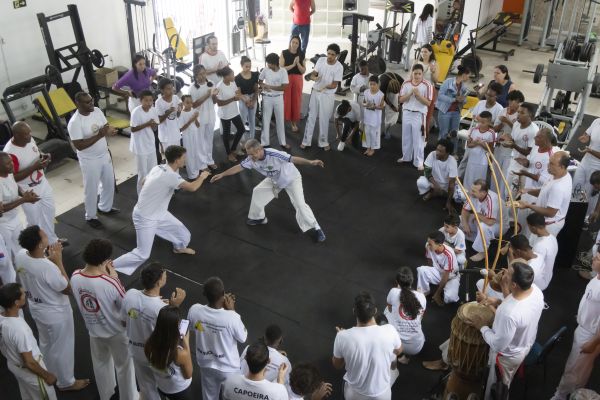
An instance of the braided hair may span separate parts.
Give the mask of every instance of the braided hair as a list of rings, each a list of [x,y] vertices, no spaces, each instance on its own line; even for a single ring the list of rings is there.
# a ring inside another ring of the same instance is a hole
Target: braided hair
[[[400,308],[402,312],[412,319],[416,319],[421,311],[422,310],[422,306],[417,298],[411,288],[414,278],[412,271],[409,267],[401,267],[396,274],[396,281],[401,288],[400,299]]]

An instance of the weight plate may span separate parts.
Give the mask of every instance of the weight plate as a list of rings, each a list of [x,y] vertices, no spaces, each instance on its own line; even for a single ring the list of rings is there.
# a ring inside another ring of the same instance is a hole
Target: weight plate
[[[562,110],[566,96],[564,92],[560,91],[559,91],[556,96],[554,101],[553,108],[556,110]]]
[[[574,48],[572,59],[572,61],[578,61],[581,53],[583,52],[583,45],[577,44]]]
[[[45,68],[45,74],[48,81],[48,83],[53,84],[58,87],[61,87],[63,84],[61,74],[57,68],[55,66],[51,65],[47,65]]]
[[[95,67],[100,68],[104,66],[105,64],[104,56],[103,55],[99,50],[95,49],[91,51],[90,55],[90,59],[92,63]]]
[[[594,56],[596,45],[595,43],[588,43],[589,45],[589,47],[586,53],[586,62],[591,62]]]
[[[572,39],[568,41],[565,47],[565,49],[563,53],[563,58],[567,60],[571,60],[573,56],[574,51],[576,44],[576,42]]]
[[[534,83],[538,83],[540,82],[543,75],[544,67],[544,65],[542,64],[538,64],[535,71],[533,81]]]

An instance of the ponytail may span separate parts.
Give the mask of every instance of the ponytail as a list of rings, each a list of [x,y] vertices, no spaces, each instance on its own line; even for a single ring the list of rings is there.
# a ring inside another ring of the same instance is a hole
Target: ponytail
[[[412,271],[409,267],[401,267],[397,273],[396,280],[401,289],[400,298],[400,307],[406,315],[412,319],[416,319],[421,311],[422,310],[422,306],[413,292],[411,287],[414,279]]]

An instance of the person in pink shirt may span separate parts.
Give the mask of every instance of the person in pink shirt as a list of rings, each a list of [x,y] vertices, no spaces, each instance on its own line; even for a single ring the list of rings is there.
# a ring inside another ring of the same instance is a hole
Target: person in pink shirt
[[[310,29],[311,17],[316,11],[315,0],[291,0],[290,3],[289,8],[293,15],[293,21],[291,33],[291,37],[296,36],[300,36],[301,40],[301,51],[305,55],[309,39]]]

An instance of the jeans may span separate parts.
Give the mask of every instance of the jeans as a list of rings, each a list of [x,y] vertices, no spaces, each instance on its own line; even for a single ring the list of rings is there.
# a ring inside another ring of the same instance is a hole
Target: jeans
[[[249,137],[253,139],[255,138],[256,120],[256,109],[257,103],[255,103],[254,107],[250,109],[246,105],[245,101],[240,100],[238,103],[239,107],[240,115],[244,123],[248,123],[249,127]]]
[[[448,133],[452,130],[458,130],[460,122],[461,116],[459,111],[452,111],[445,113],[438,111],[439,138],[440,139],[447,137]]]
[[[222,127],[222,137],[224,145],[227,155],[234,153],[240,140],[242,136],[245,132],[244,124],[239,114],[231,119],[221,119]],[[230,146],[230,142],[231,124],[233,123],[237,130],[232,144]]]
[[[310,29],[310,24],[306,25],[300,25],[292,24],[291,36],[300,36],[301,42],[301,50],[305,55],[309,39]]]

